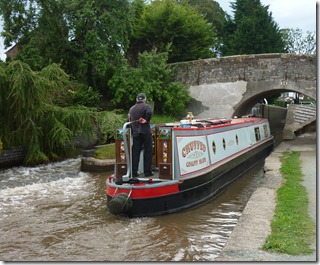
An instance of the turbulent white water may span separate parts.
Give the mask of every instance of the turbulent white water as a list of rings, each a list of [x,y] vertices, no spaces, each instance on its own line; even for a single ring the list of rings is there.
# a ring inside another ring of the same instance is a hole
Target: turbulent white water
[[[0,171],[0,260],[9,261],[212,261],[219,253],[236,223],[247,200],[261,177],[254,175],[258,170],[242,178],[215,199],[199,207],[179,213],[152,218],[135,218],[117,217],[110,214],[106,211],[105,190],[104,184],[108,173],[102,174],[93,174],[80,172],[80,158],[36,167],[18,167]]]

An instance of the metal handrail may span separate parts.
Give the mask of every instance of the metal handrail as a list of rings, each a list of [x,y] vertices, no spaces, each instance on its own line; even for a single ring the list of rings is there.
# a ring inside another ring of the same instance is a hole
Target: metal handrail
[[[126,177],[130,178],[131,168],[131,157],[129,155],[129,148],[126,135],[128,130],[127,131],[127,126],[135,122],[138,122],[138,120],[135,121],[127,122],[123,125],[123,127],[122,131],[123,135],[124,147],[125,151],[127,167],[127,171],[126,175],[123,176],[123,178],[127,178]]]

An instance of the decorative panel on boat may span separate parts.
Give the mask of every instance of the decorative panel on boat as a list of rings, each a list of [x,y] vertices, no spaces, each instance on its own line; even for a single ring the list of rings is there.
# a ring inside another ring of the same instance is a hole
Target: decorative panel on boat
[[[172,173],[172,168],[171,164],[167,163],[160,163],[159,166],[159,178],[164,179],[171,179]]]
[[[159,166],[159,178],[172,179],[172,141],[171,130],[170,128],[166,128],[160,127],[159,130],[157,140],[157,163]]]
[[[127,173],[127,164],[125,163],[117,163],[116,166],[116,177],[119,178],[120,178]]]

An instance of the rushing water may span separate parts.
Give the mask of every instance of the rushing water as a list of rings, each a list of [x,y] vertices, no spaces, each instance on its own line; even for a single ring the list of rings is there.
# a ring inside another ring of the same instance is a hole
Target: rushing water
[[[81,160],[78,158],[31,168],[27,167],[17,167],[0,171],[0,260],[5,261],[213,261],[219,254],[236,224],[247,201],[263,176],[262,166],[257,167],[235,182],[216,198],[198,207],[174,214],[155,217],[131,218],[113,216],[106,211],[105,180],[109,173],[94,174],[81,172],[80,167]]]

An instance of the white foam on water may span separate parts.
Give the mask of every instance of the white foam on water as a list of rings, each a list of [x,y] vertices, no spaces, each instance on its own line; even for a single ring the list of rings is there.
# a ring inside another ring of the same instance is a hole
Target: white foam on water
[[[58,202],[56,203],[68,202],[81,199],[88,197],[94,188],[94,183],[88,174],[83,172],[79,172],[77,177],[68,177],[51,181],[27,184],[23,186],[10,187],[0,190],[0,211],[4,215],[20,211],[30,211],[39,204],[45,201]]]

